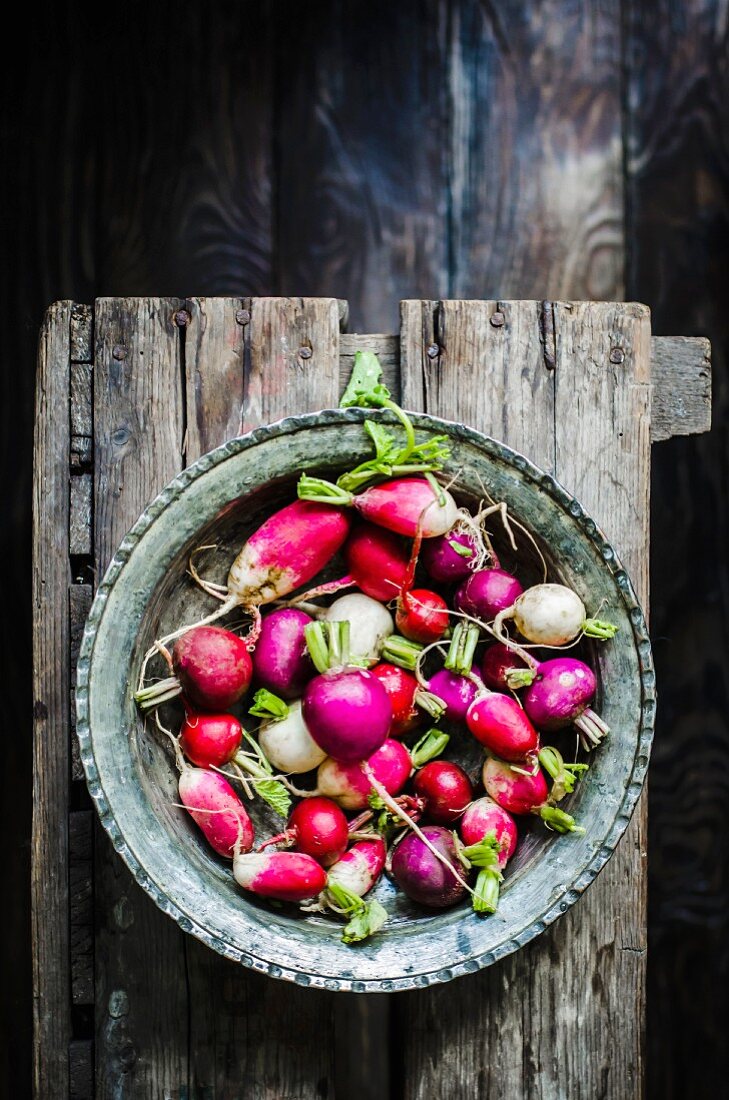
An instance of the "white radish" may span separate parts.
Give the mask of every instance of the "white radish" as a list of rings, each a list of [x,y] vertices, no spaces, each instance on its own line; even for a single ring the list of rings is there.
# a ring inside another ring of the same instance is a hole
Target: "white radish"
[[[383,645],[386,639],[394,633],[394,624],[392,616],[384,606],[375,599],[360,593],[354,593],[340,597],[324,612],[323,619],[328,622],[339,622],[348,621],[350,625],[349,646],[351,655],[371,661],[378,660]]]
[[[274,768],[286,774],[303,774],[316,768],[323,762],[327,754],[314,742],[303,720],[301,700],[291,703],[287,716],[280,720],[275,720],[264,724],[259,731],[259,743],[265,755]]]

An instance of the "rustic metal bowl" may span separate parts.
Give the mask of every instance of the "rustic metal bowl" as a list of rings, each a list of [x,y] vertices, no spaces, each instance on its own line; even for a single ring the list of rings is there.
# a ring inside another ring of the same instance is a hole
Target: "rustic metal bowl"
[[[342,945],[338,922],[261,903],[238,890],[228,864],[214,856],[183,811],[177,808],[176,774],[166,745],[141,721],[132,697],[143,654],[155,636],[210,611],[210,599],[194,588],[185,573],[189,550],[203,543],[218,542],[217,574],[224,579],[230,559],[263,517],[294,497],[295,480],[303,469],[328,477],[369,457],[362,410],[352,409],[291,418],[226,443],[181,473],[146,510],[122,542],[97,593],[85,630],[78,667],[78,735],[89,788],[110,839],[142,887],[179,925],[228,958],[276,977],[332,990],[391,991],[426,986],[478,970],[526,944],[573,905],[609,859],[627,825],[643,784],[651,745],[655,700],[651,651],[644,618],[624,569],[595,523],[562,487],[522,456],[468,428],[422,415],[412,416],[418,430],[448,434],[453,448],[449,468],[475,500],[482,484],[528,526],[547,553],[552,577],[573,586],[592,611],[603,603],[601,614],[620,626],[614,641],[592,649],[591,658],[605,687],[598,704],[612,731],[568,807],[587,828],[584,836],[556,836],[537,826],[526,836],[508,870],[497,915],[479,919],[465,906],[435,914],[416,908],[386,880],[376,893],[392,914],[385,931],[355,948]],[[267,809],[254,815],[259,832],[276,826]],[[463,737],[462,761],[473,770],[478,762]]]

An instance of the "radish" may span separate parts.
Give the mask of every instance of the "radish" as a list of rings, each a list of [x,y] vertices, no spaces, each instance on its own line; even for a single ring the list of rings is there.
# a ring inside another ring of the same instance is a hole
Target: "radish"
[[[393,618],[383,605],[370,597],[359,592],[339,597],[323,614],[323,620],[327,622],[350,622],[349,651],[355,658],[363,658],[369,661],[376,661],[385,641],[394,631]]]
[[[304,629],[312,620],[310,616],[295,608],[280,608],[263,619],[260,634],[253,655],[253,669],[256,682],[262,687],[286,700],[294,700],[300,697],[306,683],[315,673],[306,645]]]
[[[325,896],[326,902],[341,915],[350,918],[342,934],[343,943],[361,942],[379,930],[387,919],[387,912],[374,898],[365,903],[362,899],[374,886],[381,874],[385,864],[386,848],[382,838],[374,837],[370,840],[362,840],[355,844],[330,868]]]
[[[573,818],[548,802],[549,794],[546,781],[540,768],[536,767],[531,774],[514,770],[505,762],[489,756],[484,765],[482,774],[484,787],[488,795],[504,809],[515,815],[534,814],[541,817],[550,829],[562,833],[585,833],[584,828],[577,826]]]
[[[316,502],[325,501],[330,505],[352,506],[367,520],[398,534],[414,537],[420,528],[423,538],[437,537],[450,530],[457,518],[458,509],[451,493],[425,478],[408,477],[391,479],[379,485],[368,488],[357,496],[331,483],[302,474],[298,487],[299,500]]]
[[[295,806],[289,818],[286,833],[291,835],[295,848],[299,851],[311,856],[326,867],[340,859],[347,847],[349,836],[347,820],[340,807],[328,798],[314,797],[302,801]]]
[[[180,732],[179,743],[184,754],[192,763],[202,768],[221,767],[232,759],[240,745],[242,736],[242,728],[240,723],[234,716],[227,714],[214,715],[202,713],[187,712]]]
[[[233,871],[236,881],[242,888],[260,896],[283,901],[300,902],[316,896],[327,886],[327,874],[320,864],[308,854],[284,851],[275,851],[246,854],[236,854],[234,858]]]
[[[416,772],[413,784],[415,792],[423,801],[425,814],[436,824],[451,824],[462,814],[473,798],[473,788],[469,777],[458,765],[446,761],[436,760],[427,764]]]
[[[333,800],[346,811],[365,809],[372,794],[372,786],[362,770],[361,762],[346,763],[328,758],[318,767],[316,793]],[[369,759],[370,766],[377,779],[392,796],[401,792],[410,775],[413,767],[410,751],[400,742],[389,738]]]
[[[482,692],[477,695],[466,713],[466,722],[470,731],[478,741],[494,754],[509,762],[533,761],[539,746],[539,735],[522,708],[513,697],[493,692]]]
[[[446,534],[430,539],[423,548],[421,556],[422,563],[430,577],[438,583],[455,583],[468,577],[478,561],[479,553],[474,533],[467,528],[459,530],[457,526]]]
[[[249,852],[253,844],[254,836],[253,825],[239,797],[224,777],[219,772],[185,766],[181,772],[178,785],[180,799],[215,851],[224,858],[233,858],[235,851]]]
[[[402,593],[398,601],[396,616],[396,624],[400,632],[408,639],[424,644],[428,644],[439,640],[449,627],[449,611],[445,600],[437,593],[424,589],[411,589]]]
[[[175,643],[171,656],[163,650],[174,675],[136,693],[135,699],[142,710],[148,710],[182,693],[195,707],[212,712],[224,712],[240,699],[249,687],[252,676],[252,663],[245,641],[230,631],[214,626],[200,625],[185,630]]]
[[[582,633],[590,637],[602,639],[612,638],[618,629],[614,625],[600,620],[587,618],[583,602],[574,591],[560,584],[547,583],[533,586],[518,596],[511,605],[499,611],[494,623],[494,629],[498,636],[503,634],[503,623],[512,618],[519,633],[530,642],[540,645],[556,647],[570,643]]]
[[[464,723],[469,708],[479,692],[479,686],[475,679],[451,671],[445,668],[432,675],[428,682],[428,690],[445,704],[445,715],[450,721]]]
[[[403,669],[388,663],[380,663],[371,670],[384,686],[388,694],[393,711],[393,718],[389,732],[390,736],[396,737],[410,731],[419,725],[423,710],[436,720],[444,713],[444,703],[433,694],[422,689],[415,678]]]
[[[289,705],[287,716],[282,719],[266,722],[259,730],[258,737],[260,745],[266,757],[276,769],[286,774],[302,774],[310,771],[319,766],[326,757],[326,752],[314,741],[305,724],[302,713],[302,704],[300,700]]]
[[[447,862],[450,867],[444,865],[416,833],[410,833],[401,840],[393,852],[391,866],[393,876],[398,885],[411,900],[429,908],[443,908],[453,905],[462,900],[466,893],[466,888],[460,880],[461,874],[458,870],[458,857],[452,832],[444,827],[434,825],[423,828],[421,832]]]
[[[524,590],[520,582],[505,570],[499,568],[479,569],[462,583],[456,592],[454,602],[456,609],[484,621],[489,622],[505,609],[511,607]]]
[[[516,824],[509,813],[487,796],[471,804],[463,815],[460,826],[461,836],[466,846],[462,851],[462,855],[478,868],[479,872],[474,892],[473,907],[478,914],[494,913],[497,909],[500,885],[503,877],[501,873],[516,847],[517,841]]]
[[[524,709],[534,724],[546,731],[558,730],[572,723],[578,728],[583,748],[588,751],[600,742],[603,737],[609,733],[609,727],[589,706],[596,692],[596,678],[592,670],[582,661],[567,657],[559,657],[540,663],[535,679],[522,696]]]
[[[481,674],[487,687],[496,691],[514,690],[532,683],[536,675],[536,662],[526,659],[526,655],[516,651],[511,646],[496,642],[485,651],[481,665]]]
[[[369,597],[384,602],[394,599],[400,591],[408,572],[408,555],[398,537],[392,533],[373,524],[364,522],[355,527],[346,542],[343,551],[348,573],[359,588]]]

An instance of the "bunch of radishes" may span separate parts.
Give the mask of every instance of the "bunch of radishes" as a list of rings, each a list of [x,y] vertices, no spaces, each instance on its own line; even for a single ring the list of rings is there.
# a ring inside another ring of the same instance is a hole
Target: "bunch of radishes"
[[[380,384],[379,364],[370,353],[360,353],[343,403],[391,408],[406,431],[401,443],[381,421],[365,422],[376,456],[332,483],[302,475],[298,499],[275,513],[248,539],[230,568],[226,586],[199,581],[222,605],[206,619],[159,640],[145,659],[136,700],[174,740],[181,801],[218,855],[232,860],[235,879],[243,889],[272,900],[328,911],[346,919],[343,941],[356,943],[381,928],[387,916],[379,902],[363,900],[385,871],[411,900],[436,910],[470,896],[476,913],[495,912],[503,869],[518,845],[517,816],[535,815],[557,833],[584,832],[556,803],[572,791],[585,763],[566,763],[560,750],[542,744],[542,735],[574,725],[587,751],[609,731],[591,707],[597,682],[588,664],[568,655],[538,659],[532,649],[561,649],[585,635],[608,639],[615,629],[589,617],[576,592],[547,582],[526,588],[500,565],[484,523],[503,505],[468,512],[434,476],[448,456],[442,436],[418,444],[409,419]],[[242,797],[262,797],[286,822],[278,832],[257,839]],[[471,736],[487,750],[479,776],[438,756]],[[253,623],[244,638],[212,622],[238,606],[250,614]],[[180,697],[183,708],[176,734],[164,728],[158,708]],[[157,653],[167,662],[169,676],[146,684],[147,663]],[[284,602],[342,559],[341,575]]]

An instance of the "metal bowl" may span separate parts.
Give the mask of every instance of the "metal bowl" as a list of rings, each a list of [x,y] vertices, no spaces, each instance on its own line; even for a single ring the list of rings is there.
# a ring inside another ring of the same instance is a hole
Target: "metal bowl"
[[[351,948],[340,943],[341,926],[334,920],[269,905],[239,891],[228,864],[214,855],[177,803],[176,774],[166,745],[141,721],[132,697],[143,654],[155,636],[209,612],[211,600],[193,587],[185,571],[190,550],[204,543],[218,542],[217,568],[221,578],[247,535],[272,511],[293,498],[296,478],[303,469],[328,477],[369,457],[362,410],[351,409],[290,418],[224,444],[181,473],[146,510],[122,542],[98,590],[86,627],[78,665],[78,736],[89,789],[114,846],[142,887],[182,928],[228,958],[272,976],[330,990],[389,991],[423,987],[478,970],[525,945],[575,903],[613,853],[640,794],[649,758],[655,708],[654,676],[646,624],[627,575],[596,524],[561,486],[522,456],[469,428],[423,415],[412,415],[418,430],[448,434],[453,452],[448,467],[467,497],[480,498],[482,484],[531,530],[547,554],[551,576],[575,588],[591,611],[602,605],[601,614],[620,626],[615,639],[590,651],[602,688],[598,704],[613,733],[591,758],[591,768],[567,806],[587,829],[584,836],[550,834],[536,822],[508,869],[497,914],[483,920],[464,905],[441,913],[423,912],[383,879],[376,894],[392,915],[384,930],[368,942]],[[474,768],[473,741],[465,737],[452,755]],[[267,809],[253,813],[259,834],[276,826]]]

